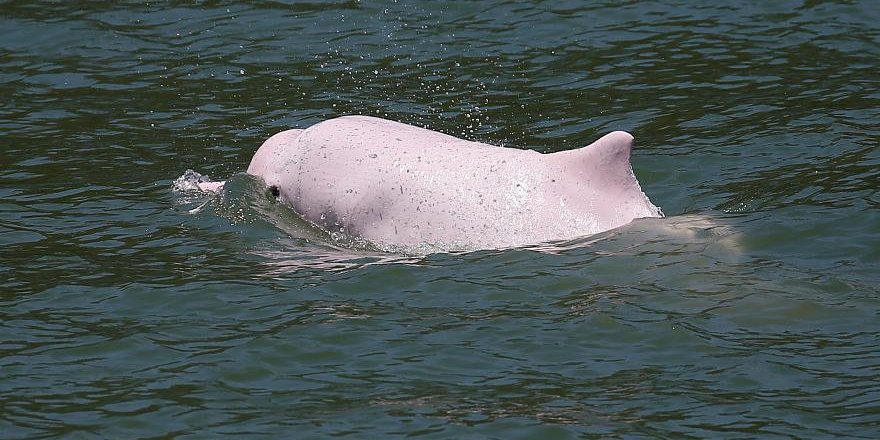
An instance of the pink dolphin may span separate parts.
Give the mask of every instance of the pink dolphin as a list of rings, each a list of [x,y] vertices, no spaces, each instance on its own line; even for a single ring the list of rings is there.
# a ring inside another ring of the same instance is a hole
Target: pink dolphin
[[[612,132],[584,148],[548,154],[471,142],[423,128],[367,116],[345,116],[322,122],[303,130],[286,130],[271,137],[257,150],[246,172],[263,179],[271,191],[305,219],[326,230],[361,238],[386,249],[483,249],[508,247],[586,236],[616,228],[642,217],[662,217],[662,211],[643,194],[630,165],[633,136],[623,131]],[[222,183],[202,183],[203,189],[217,191]]]

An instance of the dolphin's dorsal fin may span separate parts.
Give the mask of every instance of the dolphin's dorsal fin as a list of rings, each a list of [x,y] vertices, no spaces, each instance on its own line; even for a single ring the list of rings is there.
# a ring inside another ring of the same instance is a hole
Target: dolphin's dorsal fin
[[[600,210],[602,206],[611,206],[618,216],[625,214],[618,219],[625,223],[633,218],[646,217],[663,217],[662,212],[657,206],[653,205],[643,192],[633,172],[630,160],[633,144],[633,136],[623,131],[615,131],[604,136],[588,146],[574,150],[552,153],[548,157],[552,173],[558,173],[571,191],[576,191],[578,200],[591,202],[592,209]]]
[[[568,171],[583,175],[588,178],[601,177],[609,183],[630,184],[635,181],[632,171],[630,160],[634,137],[625,131],[615,131],[606,135],[589,145],[578,149],[554,153],[550,154],[551,159]]]

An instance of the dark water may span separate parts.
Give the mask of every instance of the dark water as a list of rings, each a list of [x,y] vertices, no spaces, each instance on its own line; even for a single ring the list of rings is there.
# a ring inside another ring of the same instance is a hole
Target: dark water
[[[880,193],[880,5],[873,0],[800,2],[354,2],[209,2],[199,7],[138,2],[0,2],[0,275],[0,438],[418,437],[423,438],[877,438],[880,434]],[[480,141],[554,151],[585,145],[610,130],[630,130],[638,139],[633,165],[646,193],[671,217],[661,221],[642,221],[601,236],[534,248],[411,257],[352,250],[303,225],[291,212],[266,200],[258,183],[240,173],[261,141],[274,132],[353,113],[383,116]],[[188,168],[233,180],[222,200],[172,190],[172,182]]]

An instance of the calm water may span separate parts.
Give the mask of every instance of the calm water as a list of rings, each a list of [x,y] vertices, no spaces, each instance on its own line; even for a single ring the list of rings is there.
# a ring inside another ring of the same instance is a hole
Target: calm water
[[[323,438],[803,438],[880,436],[880,41],[880,4],[874,1],[666,2],[273,2],[215,2],[195,8],[138,2],[0,2],[0,393],[0,438]],[[259,143],[274,132],[353,113],[384,116],[479,141],[553,152],[585,145],[610,130],[630,130],[638,139],[633,165],[646,193],[670,218],[641,222],[595,237],[525,249],[407,257],[347,248],[303,224],[292,212],[267,200],[259,183],[241,174]],[[172,190],[172,182],[189,169],[232,181],[223,200]]]

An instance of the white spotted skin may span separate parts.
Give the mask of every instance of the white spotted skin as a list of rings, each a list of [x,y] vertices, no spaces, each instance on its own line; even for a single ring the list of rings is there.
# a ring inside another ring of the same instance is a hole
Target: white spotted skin
[[[388,248],[484,249],[509,247],[586,236],[615,228],[641,217],[660,217],[663,213],[646,198],[633,174],[629,161],[633,137],[624,132],[614,132],[586,147],[570,151],[547,154],[468,141],[426,129],[372,117],[348,116],[325,121],[303,130],[290,130],[274,135],[261,146],[251,162],[247,172],[260,177],[270,186],[278,187],[278,196],[307,220],[332,232],[340,231]]]

